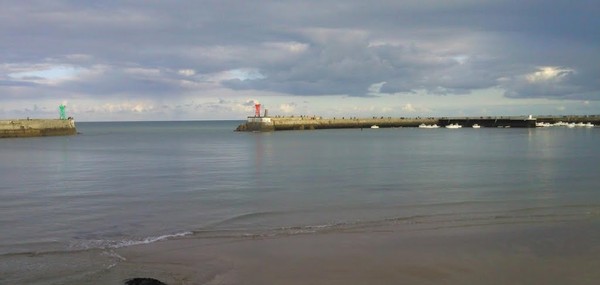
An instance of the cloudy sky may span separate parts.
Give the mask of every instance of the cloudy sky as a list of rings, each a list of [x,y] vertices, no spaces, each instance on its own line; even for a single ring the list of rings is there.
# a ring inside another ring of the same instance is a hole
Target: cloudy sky
[[[600,6],[596,0],[413,0],[367,1],[362,0],[274,1],[210,1],[108,0],[104,1],[66,0],[3,0],[0,11],[0,118],[57,117],[59,104],[66,104],[68,113],[79,121],[243,119],[252,113],[253,103],[260,102],[274,115],[369,116],[457,116],[551,114],[600,114]]]

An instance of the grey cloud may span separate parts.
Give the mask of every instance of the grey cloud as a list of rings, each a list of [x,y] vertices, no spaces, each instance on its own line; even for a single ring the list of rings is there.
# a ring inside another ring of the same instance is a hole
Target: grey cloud
[[[37,62],[75,65],[84,69],[99,65],[109,66],[111,72],[84,77],[62,83],[55,88],[94,97],[128,94],[132,96],[169,96],[190,90],[180,84],[182,79],[196,84],[217,73],[246,68],[256,69],[266,77],[250,80],[235,78],[218,79],[223,86],[237,90],[250,89],[281,92],[298,95],[344,94],[354,96],[369,96],[369,86],[383,81],[382,93],[427,91],[436,94],[463,94],[486,88],[503,88],[508,96],[517,98],[538,97],[557,99],[583,98],[589,100],[600,100],[599,65],[600,37],[595,29],[600,25],[600,6],[591,0],[524,1],[512,0],[478,1],[472,0],[450,1],[419,0],[366,2],[362,1],[184,1],[171,2],[105,1],[99,2],[46,0],[27,3],[20,1],[7,1],[0,12],[0,50],[4,53],[0,63],[23,64]],[[531,84],[520,77],[542,66],[558,66],[572,69],[577,72],[561,82]],[[135,76],[122,70],[131,66],[160,70],[158,76]],[[37,89],[36,84],[3,80],[0,87],[21,84]],[[181,69],[193,69],[198,75],[185,78],[176,73]]]
[[[37,86],[38,84],[31,82],[22,81],[18,80],[1,80],[0,78],[0,86],[6,86],[11,87],[9,86],[16,87],[30,87]]]
[[[73,80],[61,84],[62,89],[75,93],[79,93],[83,92],[90,94],[107,97],[114,96],[128,96],[135,97],[144,96],[149,97],[162,96],[181,92],[183,89],[167,78],[162,78],[158,76],[149,77],[139,76],[132,76],[131,74],[123,73],[118,70],[114,70],[108,73],[86,78],[83,80]]]

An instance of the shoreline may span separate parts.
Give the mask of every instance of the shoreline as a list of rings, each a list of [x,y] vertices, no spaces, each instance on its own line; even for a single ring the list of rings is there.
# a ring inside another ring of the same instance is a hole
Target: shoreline
[[[584,221],[536,224],[500,224],[471,227],[454,227],[421,229],[411,226],[389,225],[368,229],[264,238],[205,238],[194,236],[183,237],[149,244],[113,249],[118,261],[115,265],[64,284],[121,284],[124,279],[138,277],[152,277],[171,285],[181,284],[418,284],[594,284],[600,278],[599,265],[600,244],[595,243],[600,237],[600,222]]]

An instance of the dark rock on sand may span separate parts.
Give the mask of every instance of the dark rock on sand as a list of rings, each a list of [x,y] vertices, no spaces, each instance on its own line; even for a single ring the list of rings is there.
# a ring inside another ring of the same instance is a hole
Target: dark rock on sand
[[[128,279],[124,281],[124,284],[127,285],[168,285],[158,280],[151,278],[131,278],[133,279]]]

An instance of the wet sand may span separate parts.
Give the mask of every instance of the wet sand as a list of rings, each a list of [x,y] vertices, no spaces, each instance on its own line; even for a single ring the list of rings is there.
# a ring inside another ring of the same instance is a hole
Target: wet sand
[[[384,284],[597,284],[600,274],[600,221],[580,221],[573,223],[499,225],[432,229],[404,228],[396,226],[384,226],[376,228],[262,238],[200,238],[195,236],[114,250],[123,259],[114,267],[91,274],[72,284],[122,284],[122,280],[134,277],[153,277],[169,284]]]

